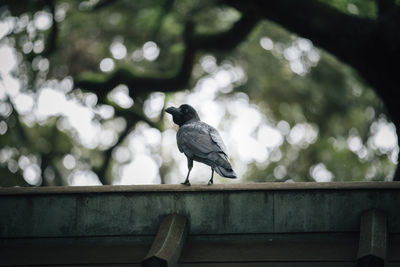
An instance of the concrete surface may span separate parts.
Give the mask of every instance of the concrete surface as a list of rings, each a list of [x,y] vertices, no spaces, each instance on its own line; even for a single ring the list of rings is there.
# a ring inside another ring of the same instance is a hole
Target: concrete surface
[[[189,219],[190,235],[215,234],[296,233],[329,232],[359,232],[360,216],[364,211],[374,208],[384,211],[387,215],[389,233],[400,233],[400,182],[366,182],[364,183],[300,183],[294,184],[274,183],[242,185],[238,184],[188,187],[181,185],[125,186],[33,188],[0,188],[0,238],[69,237],[155,235],[162,217],[168,214],[175,213],[183,215]]]

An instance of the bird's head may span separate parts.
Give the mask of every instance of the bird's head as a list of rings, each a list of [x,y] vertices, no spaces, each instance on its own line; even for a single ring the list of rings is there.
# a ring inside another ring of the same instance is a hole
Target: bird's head
[[[165,111],[173,116],[173,120],[177,125],[181,126],[187,123],[188,123],[200,120],[198,115],[195,109],[189,105],[185,104],[184,104],[179,107],[180,108],[170,107],[165,110]]]

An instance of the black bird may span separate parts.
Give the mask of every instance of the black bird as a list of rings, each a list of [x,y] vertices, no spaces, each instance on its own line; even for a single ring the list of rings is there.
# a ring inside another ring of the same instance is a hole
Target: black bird
[[[180,127],[177,133],[177,144],[180,152],[186,155],[188,163],[188,171],[186,179],[182,184],[190,186],[189,175],[193,166],[193,160],[203,163],[210,166],[212,170],[211,178],[208,183],[209,185],[213,184],[213,178],[214,170],[223,177],[230,178],[237,178],[236,174],[233,170],[231,165],[229,162],[225,146],[217,130],[211,126],[201,121],[195,109],[189,105],[183,103],[179,108],[171,107],[167,108],[165,111],[173,116],[173,121]]]

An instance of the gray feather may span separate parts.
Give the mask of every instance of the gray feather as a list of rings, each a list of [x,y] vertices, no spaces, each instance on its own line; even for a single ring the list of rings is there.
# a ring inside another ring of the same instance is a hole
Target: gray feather
[[[189,123],[181,126],[177,134],[177,142],[179,150],[188,157],[200,162],[202,162],[210,166],[219,174],[225,177],[234,178],[237,176],[233,171],[228,159],[225,145],[216,129],[209,125],[200,121]]]
[[[205,156],[212,152],[221,152],[226,154],[226,149],[217,131],[206,123],[200,121],[192,123],[183,125],[179,130],[177,134],[177,141],[178,147],[180,151],[186,154],[191,154],[201,156]]]

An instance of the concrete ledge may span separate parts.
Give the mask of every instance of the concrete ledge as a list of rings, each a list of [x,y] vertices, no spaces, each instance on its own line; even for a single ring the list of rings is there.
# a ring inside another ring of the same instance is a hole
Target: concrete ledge
[[[44,194],[52,194],[105,193],[141,192],[199,192],[222,191],[254,191],[277,190],[350,190],[369,189],[373,190],[380,189],[389,189],[400,190],[400,181],[394,181],[390,182],[341,182],[325,183],[309,182],[287,183],[274,182],[268,183],[229,184],[215,184],[211,186],[205,185],[197,185],[187,186],[179,184],[141,185],[120,186],[116,185],[94,186],[68,186],[46,187],[0,187],[0,195],[11,195]]]
[[[363,183],[297,183],[293,184],[277,183],[253,184],[237,184],[188,187],[181,185],[117,186],[91,187],[0,188],[0,239],[26,238],[64,237],[117,236],[134,236],[155,235],[162,217],[168,214],[176,213],[187,217],[190,224],[190,235],[262,234],[271,233],[312,233],[359,232],[360,215],[368,209],[383,210],[387,215],[389,233],[400,233],[400,182],[365,182]]]

